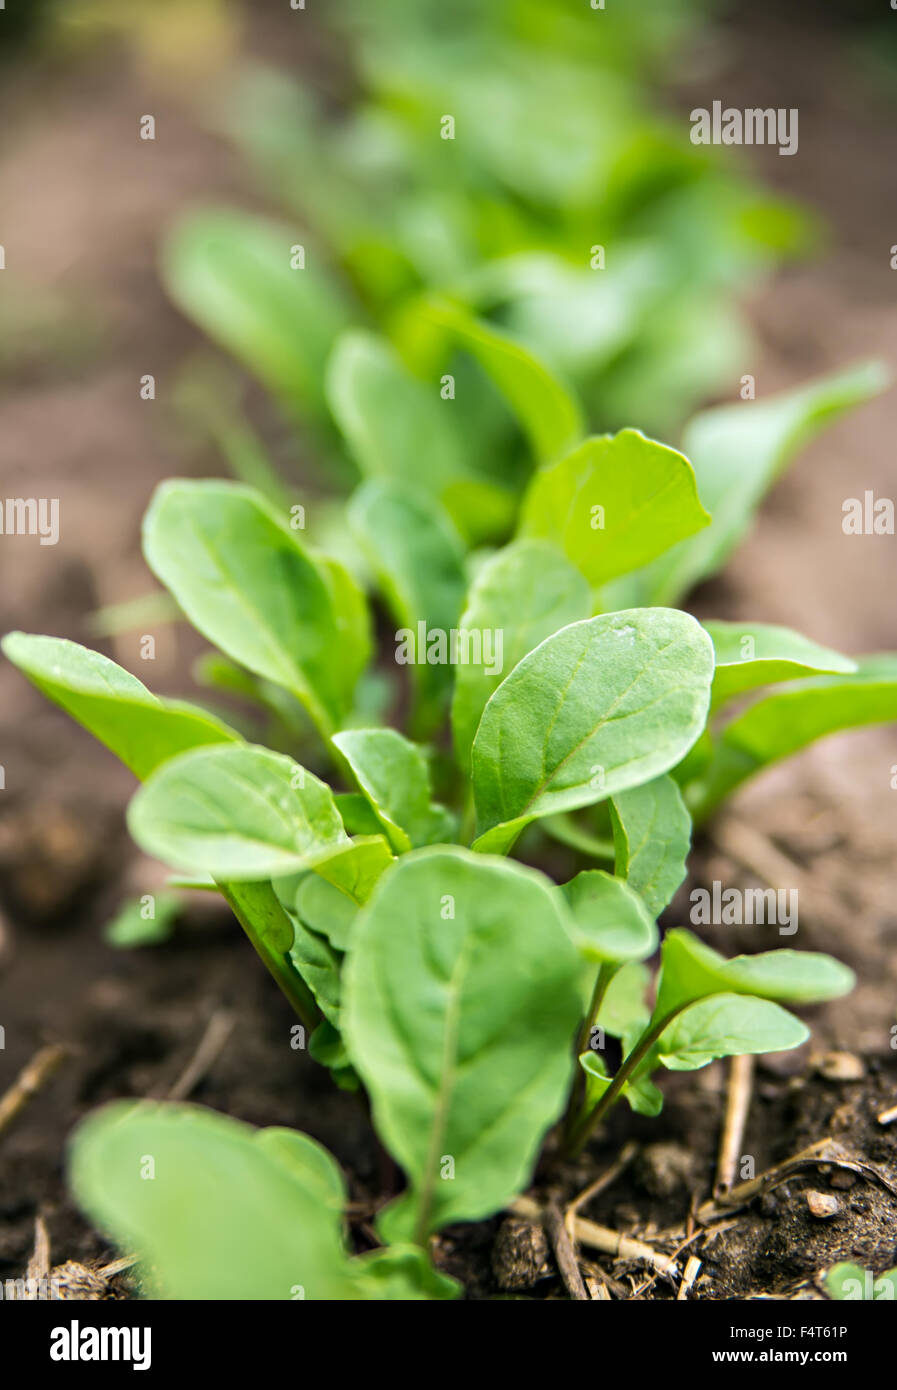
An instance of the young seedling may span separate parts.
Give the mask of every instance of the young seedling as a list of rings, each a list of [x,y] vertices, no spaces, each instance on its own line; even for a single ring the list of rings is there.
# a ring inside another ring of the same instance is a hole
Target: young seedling
[[[304,1136],[253,1131],[193,1108],[116,1107],[89,1120],[73,1144],[73,1178],[79,1199],[100,1227],[140,1255],[149,1285],[175,1296],[234,1297],[436,1298],[458,1292],[428,1266],[428,1238],[449,1223],[487,1218],[525,1189],[546,1136],[563,1115],[566,1147],[576,1153],[620,1096],[645,1115],[660,1110],[657,1069],[689,1070],[726,1055],[795,1047],[807,1028],[781,1006],[830,999],[851,988],[851,972],[828,957],[786,950],[726,960],[684,930],[665,935],[653,1009],[646,1004],[646,962],[658,945],[657,918],[683,879],[691,826],[688,811],[718,760],[717,710],[762,683],[791,681],[802,715],[790,731],[777,693],[751,707],[776,706],[776,744],[753,746],[752,772],[818,731],[897,713],[897,671],[892,657],[866,669],[784,630],[755,628],[752,655],[743,662],[724,623],[705,628],[686,612],[655,606],[596,612],[602,591],[711,529],[687,458],[632,431],[586,442],[538,471],[522,503],[520,533],[465,578],[462,543],[437,499],[406,485],[367,481],[349,504],[349,521],[369,544],[380,598],[402,627],[422,625],[447,659],[410,668],[410,720],[434,731],[452,722],[454,759],[365,718],[363,700],[372,647],[368,597],[341,562],[309,547],[265,498],[241,484],[175,481],[159,488],[143,528],[145,556],[182,611],[257,690],[281,690],[302,714],[303,759],[255,744],[197,706],[159,698],[108,659],[62,639],[10,634],[2,647],[34,683],[115,752],[143,782],[127,812],[134,840],[188,882],[218,887],[299,1017],[299,1039],[344,1088],[365,1087],[378,1137],[404,1171],[408,1186],[376,1219],[387,1250],[359,1260],[348,1255],[342,1232],[343,1187],[332,1161]],[[530,861],[544,853],[543,827],[577,828],[576,815],[595,806],[606,811],[613,874],[581,852],[582,871],[563,885],[509,857],[524,831]],[[506,661],[501,671],[451,657],[449,635],[500,627]],[[623,1062],[607,1076],[600,1046],[605,1033],[621,1039]],[[591,511],[599,495],[611,502],[610,528],[592,530]],[[155,1164],[155,1182],[141,1180],[143,1159]]]

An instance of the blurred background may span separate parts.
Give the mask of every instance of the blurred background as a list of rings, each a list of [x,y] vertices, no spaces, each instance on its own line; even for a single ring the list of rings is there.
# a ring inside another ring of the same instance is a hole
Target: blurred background
[[[0,549],[0,624],[96,644],[160,691],[188,692],[198,648],[159,601],[139,551],[139,522],[155,483],[172,474],[247,476],[290,502],[317,498],[321,529],[354,472],[326,411],[321,380],[328,332],[298,335],[295,394],[273,367],[240,357],[192,305],[183,218],[212,207],[273,219],[326,263],[329,279],[314,322],[376,326],[413,370],[429,360],[412,308],[423,293],[458,293],[537,350],[580,389],[595,430],[633,425],[673,444],[701,405],[738,401],[744,376],[754,377],[758,399],[868,358],[897,369],[897,163],[897,15],[876,0],[817,4],[673,0],[608,0],[604,12],[577,0],[418,0],[335,0],[326,7],[216,0],[9,0],[0,16],[0,245],[0,497],[60,498],[59,545],[6,536]],[[0,670],[0,1025],[0,1090],[41,1043],[60,1036],[76,1050],[29,1123],[8,1141],[0,1202],[0,1275],[28,1256],[35,1205],[52,1202],[55,1240],[74,1254],[94,1248],[61,1196],[61,1149],[75,1115],[110,1095],[160,1093],[175,1079],[211,1012],[225,1006],[238,1037],[200,1098],[256,1123],[303,1123],[362,1174],[374,1170],[352,1113],[310,1063],[282,1046],[289,1019],[226,918],[197,909],[161,952],[117,950],[103,930],[129,896],[161,889],[161,870],[136,855],[122,829],[130,776],[4,664]],[[767,500],[760,519],[721,577],[692,596],[698,614],[784,623],[849,653],[897,647],[894,538],[844,535],[841,505],[847,497],[897,497],[897,396],[888,390],[813,442]],[[889,882],[894,849],[893,730],[842,736],[764,779],[738,806],[791,846],[848,920],[873,923],[852,942],[861,986],[829,1019],[832,1041],[877,1039],[895,1015],[897,920]],[[728,106],[799,109],[799,153],[789,159],[774,147],[698,149],[689,142],[690,111],[719,99]],[[484,398],[480,448],[513,459],[515,444]],[[717,877],[726,852],[712,842],[703,849]],[[143,667],[139,641],[156,638],[155,660]],[[824,925],[814,945],[845,953]],[[608,255],[601,275],[588,268],[595,245]],[[455,141],[438,138],[446,113],[456,119]],[[140,398],[144,377],[154,377],[155,398]]]

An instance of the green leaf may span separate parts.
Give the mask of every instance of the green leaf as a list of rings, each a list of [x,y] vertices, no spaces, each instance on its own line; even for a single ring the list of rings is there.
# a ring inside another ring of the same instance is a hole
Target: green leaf
[[[849,968],[824,954],[782,949],[727,959],[686,930],[677,928],[667,933],[663,943],[657,997],[653,1017],[659,1020],[695,1001],[716,994],[752,995],[763,999],[800,1004],[810,1004],[839,997],[854,988],[855,976]]]
[[[452,819],[446,809],[432,804],[429,765],[424,751],[391,728],[344,731],[335,735],[331,741],[345,756],[362,792],[367,798],[384,829],[396,853],[448,839],[452,831]]]
[[[524,499],[520,525],[522,534],[555,540],[595,588],[646,564],[671,546],[707,525],[710,519],[699,500],[694,474],[687,457],[628,428],[615,435],[591,438],[569,455],[534,475]]]
[[[462,632],[479,635],[481,660],[461,663],[456,667],[452,712],[454,742],[458,760],[465,766],[469,761],[471,748],[484,707],[499,684],[530,651],[561,628],[591,615],[591,594],[587,581],[552,544],[540,540],[514,542],[486,560],[478,571],[459,624]]]
[[[335,850],[314,866],[314,872],[349,896],[358,907],[366,902],[383,872],[394,860],[387,840],[381,834],[357,838],[344,848]]]
[[[383,838],[381,824],[372,809],[366,797],[359,792],[345,793],[335,794],[335,800],[346,829],[349,834],[370,839]]]
[[[255,1131],[254,1142],[257,1147],[293,1172],[298,1180],[309,1192],[313,1192],[324,1207],[333,1214],[337,1229],[341,1229],[348,1200],[348,1192],[344,1176],[328,1150],[304,1133],[284,1127],[269,1127]]]
[[[500,685],[485,708],[474,744],[472,762],[480,849],[507,849],[525,826],[538,817],[591,804],[658,776],[676,764],[698,737],[706,719],[713,662],[711,640],[693,617],[674,610],[654,609],[608,614],[570,625],[533,650]]]
[[[318,552],[312,556],[330,589],[335,623],[335,648],[339,653],[337,681],[344,707],[350,708],[360,680],[370,659],[372,651],[371,617],[365,592],[347,568],[337,558]]]
[[[462,308],[446,301],[433,301],[428,307],[428,315],[436,322],[450,329],[459,344],[475,357],[503,396],[528,438],[537,463],[551,462],[576,443],[585,431],[581,406],[570,388],[525,346],[512,336],[475,317]]]
[[[294,930],[294,940],[288,955],[291,963],[311,991],[323,1015],[339,1031],[341,1020],[341,958],[334,949],[327,937],[314,931],[294,911],[289,914]]]
[[[688,1071],[698,1069],[720,1057],[788,1050],[798,1046],[809,1037],[809,1029],[799,1020],[775,1003],[763,998],[724,993],[703,999],[681,1012],[663,1033],[656,1046],[658,1060],[671,1071]]]
[[[826,1271],[823,1281],[826,1293],[833,1299],[847,1301],[897,1301],[897,1268],[886,1271],[877,1277],[871,1272],[852,1262],[839,1262]]]
[[[294,898],[294,911],[312,932],[325,937],[338,951],[345,951],[348,945],[350,932],[358,910],[358,904],[338,887],[315,873],[303,874]],[[279,885],[275,883],[275,889],[280,897]]]
[[[328,1068],[336,1085],[341,1089],[348,1092],[357,1092],[360,1088],[360,1081],[350,1062],[341,1033],[327,1019],[323,1019],[311,1035],[308,1044],[309,1056],[319,1064]]]
[[[691,820],[677,785],[671,776],[666,775],[614,795],[610,800],[615,852],[615,875],[626,880],[643,898],[651,914],[656,918],[671,900],[686,875],[686,861],[691,842]]]
[[[239,741],[241,736],[204,711],[178,701],[158,699],[135,677],[104,656],[67,640],[12,632],[2,639],[2,651],[46,697],[62,708],[107,747],[141,780],[146,777],[161,763],[183,751],[197,746]]]
[[[173,894],[152,894],[152,916],[146,916],[147,903],[144,897],[134,899],[124,904],[113,920],[104,928],[103,937],[107,944],[118,949],[131,949],[159,944],[171,938],[180,909],[180,900]]]
[[[622,1093],[633,1112],[649,1118],[653,1118],[660,1114],[663,1108],[664,1098],[660,1090],[648,1076],[638,1076],[633,1078],[624,1085]]]
[[[328,368],[327,391],[330,408],[364,477],[430,493],[443,504],[460,531],[473,540],[487,536],[510,524],[515,506],[512,495],[470,469],[470,448],[461,431],[459,408],[455,402],[441,398],[438,380],[428,384],[411,375],[387,341],[367,332],[354,330],[341,337]]]
[[[650,977],[649,971],[640,961],[630,961],[614,974],[607,989],[598,1014],[597,1023],[603,1030],[612,1036],[623,1040],[636,1039],[644,1030],[650,1017],[650,1010],[646,1002],[646,998]]]
[[[740,784],[763,769],[826,736],[847,729],[897,720],[897,655],[885,654],[861,657],[854,675],[818,677],[795,683],[790,688],[764,697],[727,725],[717,741],[710,760],[686,794],[695,822],[703,819]]]
[[[328,733],[348,709],[355,682],[369,654],[369,639],[360,640],[358,602],[353,596],[350,614],[343,607],[352,582],[343,573],[337,581],[335,561],[320,567],[261,496],[239,484],[172,480],[158,487],[143,523],[144,556],[158,578],[168,587],[193,625],[222,651],[256,674],[290,690],[307,708],[322,732]]]
[[[657,949],[658,929],[639,895],[622,881],[602,871],[586,870],[577,875],[561,889],[570,909],[576,928],[577,943],[585,956],[593,961],[619,963],[647,958]]]
[[[716,662],[711,698],[712,710],[737,696],[761,686],[783,682],[820,673],[854,673],[858,668],[854,661],[785,627],[757,623],[745,624],[717,621],[703,623],[714,644]]]
[[[718,571],[743,537],[764,494],[797,453],[825,426],[880,392],[888,384],[886,375],[879,364],[870,364],[826,377],[800,389],[764,400],[714,408],[693,418],[684,435],[683,448],[693,465],[701,499],[713,517],[712,524],[700,534],[681,543],[613,595],[614,602],[675,604],[702,579]]]
[[[452,1221],[480,1219],[497,1210],[527,1183],[543,1134],[561,1111],[571,1070],[570,1044],[581,1012],[577,982],[581,963],[569,938],[560,900],[543,876],[513,863],[483,858],[455,846],[419,850],[397,860],[357,919],[345,971],[343,1025],[350,1054],[370,1093],[378,1134],[408,1175],[409,1188],[380,1219],[386,1238],[424,1241],[427,1235]]]
[[[287,405],[325,414],[322,386],[326,361],[338,334],[347,326],[350,314],[342,295],[316,248],[307,244],[306,233],[233,210],[214,209],[193,213],[178,224],[163,250],[162,273],[166,289],[177,305],[217,343],[231,353]],[[293,246],[306,243],[306,268],[292,269]]]
[[[425,1252],[414,1246],[394,1245],[388,1248],[373,1251],[353,1261],[353,1273],[368,1298],[380,1301],[452,1300],[460,1296],[462,1288],[455,1280],[434,1270]]]
[[[451,674],[448,662],[428,662],[428,635],[441,634],[444,643],[458,621],[466,586],[463,568],[463,545],[447,517],[426,496],[395,483],[370,482],[354,493],[348,508],[349,521],[401,632],[396,634],[396,660],[408,665],[427,705],[447,697]],[[425,722],[433,722],[427,707]]]
[[[126,1253],[137,1253],[143,1277],[153,1296],[173,1300],[289,1300],[298,1298],[347,1301],[357,1297],[335,1207],[338,1175],[324,1176],[327,1163],[323,1151],[286,1140],[279,1130],[267,1137],[234,1120],[194,1106],[123,1102],[103,1108],[83,1122],[75,1133],[71,1154],[71,1177],[76,1198],[89,1217]]]
[[[641,1076],[629,1080],[623,1085],[621,1093],[635,1113],[649,1117],[655,1117],[662,1112],[664,1096],[648,1076]],[[579,1056],[579,1063],[588,1078],[585,1100],[587,1109],[593,1109],[613,1080],[607,1075],[603,1058],[597,1053],[590,1051]]]
[[[131,834],[142,849],[176,868],[203,871],[222,881],[260,881],[305,868],[348,843],[331,791],[326,785],[291,759],[257,746],[225,746],[190,751],[162,765],[132,799],[127,815]]]
[[[859,1301],[866,1297],[865,1289],[871,1278],[864,1268],[854,1263],[845,1261],[837,1263],[826,1271],[823,1279],[825,1290],[831,1298],[838,1300]]]

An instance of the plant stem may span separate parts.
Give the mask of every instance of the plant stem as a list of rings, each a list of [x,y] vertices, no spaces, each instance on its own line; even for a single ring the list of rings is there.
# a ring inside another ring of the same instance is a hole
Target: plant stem
[[[595,1024],[608,987],[618,967],[606,962],[601,964],[597,974],[590,1005],[577,1038],[576,1049],[576,1061],[577,1071],[564,1123],[565,1144],[569,1142],[580,1117],[585,1098],[586,1086],[586,1075],[578,1060],[582,1053],[588,1050],[592,1029]]]
[[[635,1047],[621,1064],[610,1085],[592,1109],[583,1115],[568,1140],[567,1149],[568,1156],[575,1157],[579,1154],[593,1129],[608,1112],[620,1097],[623,1087],[655,1042],[680,1010],[678,1009],[658,1021],[649,1023]]]
[[[460,843],[466,846],[470,845],[475,835],[476,825],[476,811],[472,793],[466,801],[459,833]]]
[[[293,935],[292,928],[269,883],[230,883],[217,886],[257,952],[308,1032],[312,1032],[322,1018],[313,996],[287,957]]]

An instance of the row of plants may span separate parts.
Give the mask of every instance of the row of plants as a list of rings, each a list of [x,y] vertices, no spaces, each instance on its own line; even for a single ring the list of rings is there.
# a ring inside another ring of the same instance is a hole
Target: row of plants
[[[306,749],[305,762],[252,742],[201,707],[158,697],[107,658],[61,639],[10,634],[3,650],[43,692],[86,726],[144,781],[127,815],[136,843],[177,870],[179,883],[219,889],[296,1011],[312,1054],[344,1088],[365,1087],[377,1135],[405,1172],[409,1187],[377,1220],[385,1251],[352,1258],[343,1231],[344,1185],[332,1159],[305,1136],[250,1128],[189,1107],[116,1105],[86,1121],[74,1143],[74,1191],[101,1228],[141,1256],[168,1297],[445,1297],[457,1291],[427,1263],[428,1237],[451,1222],[487,1218],[526,1187],[541,1146],[563,1115],[561,1149],[574,1155],[618,1099],[647,1115],[660,1111],[659,1069],[690,1070],[721,1056],[796,1047],[808,1031],[784,1006],[833,998],[851,986],[848,969],[812,952],[776,951],[727,961],[684,929],[666,932],[653,993],[644,964],[658,948],[657,918],[683,879],[693,825],[747,777],[830,731],[896,716],[897,657],[848,658],[782,628],[706,623],[667,605],[609,608],[602,597],[627,578],[646,586],[675,549],[682,574],[720,560],[734,539],[703,508],[694,467],[682,453],[629,430],[582,441],[533,472],[507,544],[472,554],[416,451],[419,478],[371,476],[349,497],[344,527],[371,565],[367,593],[335,555],[316,549],[259,493],[239,483],[175,480],[159,488],[143,526],[145,558],[191,624],[221,652],[219,673],[278,714]],[[819,414],[867,388],[866,378],[824,387],[776,411],[787,437],[767,428],[769,456],[749,455],[763,469]],[[468,643],[487,632],[503,634],[501,670],[470,660],[393,660],[408,635]],[[584,869],[562,885],[511,855],[539,863],[552,836],[581,849]],[[500,345],[493,370],[522,406],[533,404],[533,365]],[[414,738],[369,716],[384,682],[400,694]],[[709,413],[701,425],[746,454],[739,408]],[[397,626],[373,665],[371,602]],[[594,1040],[619,1038],[624,1061],[611,1077]],[[376,430],[378,420],[357,406],[358,424]],[[432,387],[435,409],[453,410]]]
[[[257,721],[156,695],[108,658],[62,639],[10,633],[2,649],[33,683],[117,755],[142,783],[127,812],[136,844],[172,867],[175,884],[220,892],[296,1013],[300,1040],[340,1087],[366,1096],[375,1133],[408,1184],[376,1217],[382,1248],[357,1256],[346,1229],[346,1182],[334,1159],[306,1134],[250,1127],[192,1106],[119,1103],[87,1119],[72,1143],[73,1191],[98,1226],[139,1259],[146,1292],[170,1298],[447,1299],[461,1290],[430,1262],[430,1237],[452,1223],[488,1219],[529,1186],[536,1163],[576,1155],[620,1099],[641,1115],[660,1113],[662,1072],[695,1070],[720,1057],[797,1047],[808,1029],[788,1008],[835,998],[852,987],[851,971],[823,954],[782,950],[727,960],[685,929],[658,934],[657,920],[684,879],[693,830],[744,781],[830,732],[897,718],[897,656],[846,657],[780,626],[699,621],[676,605],[725,564],[769,486],[813,433],[882,388],[880,368],[861,366],[780,397],[698,412],[674,449],[632,428],[590,434],[587,422],[679,421],[713,374],[672,371],[734,263],[727,213],[747,196],[655,132],[629,126],[635,80],[611,53],[599,84],[561,23],[524,2],[491,7],[453,45],[394,41],[400,8],[385,4],[358,43],[368,95],[335,122],[283,117],[298,93],[257,74],[249,109],[235,106],[234,127],[318,222],[318,240],[288,224],[229,210],[196,213],[176,229],[163,254],[163,278],[178,305],[273,392],[302,432],[323,486],[297,503],[226,398],[217,435],[233,469],[262,483],[174,480],[159,487],[144,521],[143,554],[179,613],[212,645],[198,672],[215,694],[238,694]],[[505,97],[474,64],[493,25],[510,73]],[[592,165],[557,163],[572,130],[606,128]],[[614,271],[589,268],[596,205],[613,231]],[[442,116],[469,117],[482,102],[476,136],[438,142]],[[562,884],[550,873],[560,843],[579,868]],[[502,101],[517,119],[536,111],[537,130],[500,120]],[[604,1039],[616,1039],[622,1061],[611,1075]],[[650,274],[650,247],[669,259],[663,276]],[[445,149],[459,166],[451,176],[433,153]],[[696,357],[718,355],[711,329]],[[708,228],[726,250],[696,244]],[[390,167],[412,203],[383,179]]]

